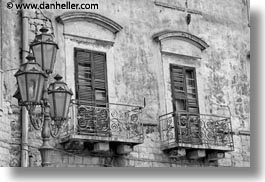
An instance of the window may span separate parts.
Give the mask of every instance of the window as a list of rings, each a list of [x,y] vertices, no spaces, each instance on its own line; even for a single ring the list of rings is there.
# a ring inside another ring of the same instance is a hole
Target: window
[[[184,66],[175,65],[171,64],[170,66],[171,80],[172,95],[173,101],[173,107],[174,111],[181,112],[186,112],[195,114],[199,114],[199,109],[197,91],[196,79],[196,75],[195,68],[188,67]]]
[[[76,48],[74,54],[75,52],[75,77],[76,93],[76,97],[78,108],[78,115],[83,117],[78,119],[78,131],[80,134],[99,135],[103,136],[108,135],[109,122],[108,117],[108,97],[107,82],[106,61],[106,57],[105,53],[90,51]]]
[[[186,143],[201,144],[201,126],[199,116],[199,110],[197,90],[196,79],[196,75],[195,68],[188,67],[184,66],[175,65],[171,64],[170,66],[171,80],[172,93],[173,101],[173,108],[175,113],[177,113],[176,117],[174,118],[175,122],[177,136],[178,142],[182,143]]]
[[[75,49],[75,70],[76,92],[76,99],[78,100],[78,104],[85,105],[100,107],[107,107],[108,99],[107,91],[106,57],[105,53],[91,51],[80,49]]]

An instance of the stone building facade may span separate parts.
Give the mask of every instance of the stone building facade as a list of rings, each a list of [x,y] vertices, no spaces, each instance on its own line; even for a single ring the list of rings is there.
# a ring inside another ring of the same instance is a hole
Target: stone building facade
[[[53,76],[59,73],[74,93],[72,98],[77,100],[70,108],[69,118],[60,136],[50,141],[54,149],[50,157],[52,166],[59,167],[198,167],[214,166],[250,167],[250,30],[249,13],[249,1],[245,0],[173,0],[146,0],[142,1],[130,0],[92,0],[88,3],[98,3],[98,9],[82,10],[47,9],[40,11],[25,9],[23,15],[19,9],[5,7],[8,0],[2,0],[0,9],[1,15],[0,53],[1,57],[0,78],[1,84],[0,93],[0,166],[21,166],[21,160],[27,159],[27,166],[41,166],[41,159],[38,149],[41,144],[41,134],[28,124],[28,149],[24,152],[27,156],[21,156],[22,143],[22,125],[21,108],[13,96],[17,88],[15,73],[21,63],[23,53],[22,46],[24,40],[29,44],[35,37],[35,27],[40,28],[40,24],[46,23],[59,46]],[[99,67],[103,73],[105,86],[91,86],[95,105],[87,105],[78,101],[82,97],[79,74],[82,66],[90,70],[91,75],[97,75],[96,69],[100,59],[104,61]],[[105,134],[92,132],[97,126],[96,122],[102,115],[96,113],[96,108],[107,114]],[[26,19],[28,39],[22,36],[22,19]],[[42,1],[33,1],[27,0],[23,3],[42,3]],[[107,104],[97,104],[97,98]],[[71,3],[88,2],[72,0]],[[94,120],[88,116],[92,111]],[[16,0],[12,3],[22,3]],[[47,0],[46,4],[54,1]],[[81,62],[90,62],[88,65]]]

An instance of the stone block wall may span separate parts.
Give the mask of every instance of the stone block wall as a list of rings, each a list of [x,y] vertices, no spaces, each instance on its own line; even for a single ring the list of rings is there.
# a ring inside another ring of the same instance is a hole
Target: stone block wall
[[[7,115],[8,112],[6,107],[4,110],[3,108],[3,112],[0,119],[0,157],[0,166],[2,167],[9,166],[10,158],[10,143],[9,145],[11,138],[11,132],[10,127],[9,120],[6,115]]]
[[[196,160],[187,159],[186,157],[178,159],[170,159],[160,148],[160,136],[157,128],[153,126],[145,126],[145,143],[133,147],[133,151],[131,153],[123,155],[118,155],[112,152],[97,154],[90,151],[83,143],[80,145],[76,144],[74,148],[65,149],[63,145],[57,145],[51,156],[51,163],[53,167],[199,167],[214,166],[218,166],[217,162],[210,162],[204,159]],[[37,148],[30,147],[31,152],[30,163],[30,167],[39,167],[41,163],[38,152]]]
[[[219,162],[219,166],[231,167],[250,167],[250,136],[248,135],[234,135],[234,141],[236,145],[235,144],[235,149],[234,151],[230,153],[226,153],[226,157],[225,158],[218,161]]]

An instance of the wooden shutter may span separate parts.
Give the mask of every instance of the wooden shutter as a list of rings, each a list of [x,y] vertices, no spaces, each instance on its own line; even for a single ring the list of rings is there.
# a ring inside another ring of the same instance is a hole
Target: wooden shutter
[[[95,52],[86,50],[79,49],[75,49],[75,69],[76,91],[76,98],[79,104],[106,107],[108,102],[107,95],[107,85],[106,62],[106,57],[104,53]]]
[[[173,100],[173,104],[174,110],[181,111],[186,111],[187,100],[186,95],[185,82],[185,78],[184,69],[181,67],[175,66],[171,66],[171,72],[172,88]]]
[[[75,68],[76,92],[76,100],[77,98],[79,104],[83,105],[93,105],[94,100],[94,96],[92,84],[92,66],[91,53],[83,51],[84,50],[76,50],[75,55]]]
[[[191,69],[185,69],[186,82],[187,100],[187,108],[188,112],[193,113],[199,113],[198,99],[197,94],[197,89],[195,73],[195,69]]]
[[[197,94],[196,77],[194,68],[184,67],[185,66],[172,65],[171,63],[170,67],[171,77],[171,82],[173,101],[173,107],[175,111],[186,112],[195,113],[199,113],[198,99]]]
[[[96,106],[99,106],[106,107],[107,99],[107,85],[106,68],[105,55],[103,54],[93,54],[93,64],[94,82],[95,98],[95,102]]]
[[[196,118],[198,118],[199,110],[197,92],[196,78],[195,69],[193,68],[175,65],[170,64],[171,77],[171,81],[173,101],[173,105],[174,111],[178,113],[175,118],[175,133],[177,133],[176,139],[178,143],[179,142],[184,143],[201,144],[201,131],[200,120]]]

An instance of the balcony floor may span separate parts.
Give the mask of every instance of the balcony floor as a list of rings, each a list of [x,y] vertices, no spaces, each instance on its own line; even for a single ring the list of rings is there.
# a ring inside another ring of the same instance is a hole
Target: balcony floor
[[[226,152],[233,151],[233,148],[228,146],[220,146],[208,144],[194,145],[195,144],[179,143],[173,142],[171,143],[161,144],[161,148],[162,150],[166,150],[176,148],[194,149],[200,149],[213,150],[217,150]]]
[[[143,139],[135,140],[137,139],[126,139],[114,136],[109,137],[107,136],[101,136],[89,135],[85,135],[71,134],[68,136],[66,136],[60,139],[60,143],[64,143],[70,141],[84,141],[92,143],[102,142],[117,143],[129,144],[133,145],[142,144],[144,142]]]

